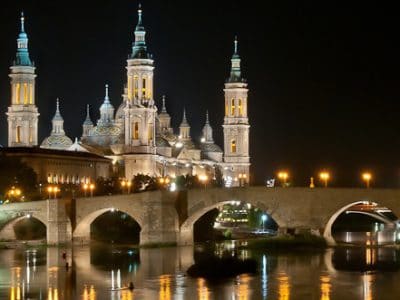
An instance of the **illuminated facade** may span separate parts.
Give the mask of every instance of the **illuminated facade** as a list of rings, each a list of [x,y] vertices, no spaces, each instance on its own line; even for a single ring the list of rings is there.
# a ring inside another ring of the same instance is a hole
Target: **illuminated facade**
[[[54,118],[52,132],[40,145],[44,148],[94,153],[111,159],[116,169],[123,168],[127,179],[139,173],[155,176],[208,175],[209,180],[216,176],[216,168],[220,169],[228,185],[234,186],[246,183],[249,177],[249,141],[248,136],[249,128],[247,114],[247,85],[240,72],[240,60],[237,50],[237,43],[235,39],[235,50],[232,59],[232,73],[225,85],[225,99],[226,113],[224,125],[224,151],[214,143],[212,128],[209,121],[208,111],[200,142],[191,138],[191,128],[184,109],[181,125],[175,134],[171,124],[171,118],[166,109],[165,97],[163,97],[160,111],[155,103],[153,86],[154,63],[153,56],[148,52],[146,42],[146,32],[143,24],[141,7],[138,9],[138,22],[134,32],[135,38],[126,66],[126,82],[122,96],[122,103],[115,109],[110,100],[108,84],[106,85],[104,101],[100,108],[100,119],[92,123],[88,104],[86,118],[82,125],[82,135],[79,141],[73,142],[64,132],[63,123],[58,104]],[[11,69],[13,93],[12,104],[9,108],[9,146],[37,146],[37,109],[34,103],[34,68],[30,61],[27,49],[27,39],[24,31],[22,18],[21,33],[18,41],[17,62]],[[28,86],[27,103],[20,101],[25,101],[24,86]],[[21,124],[17,122],[28,119]]]

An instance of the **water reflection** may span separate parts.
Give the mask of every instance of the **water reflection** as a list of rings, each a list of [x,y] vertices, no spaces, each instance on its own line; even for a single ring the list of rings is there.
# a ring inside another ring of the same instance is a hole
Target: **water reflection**
[[[206,280],[202,278],[198,278],[197,281],[197,289],[198,293],[197,295],[199,300],[209,300],[210,298],[210,292],[207,286],[206,281]]]
[[[277,278],[279,286],[278,285],[278,290],[279,300],[289,300],[290,296],[290,288],[289,277],[286,275],[287,274],[283,272],[278,274],[278,278]]]
[[[322,300],[339,299],[361,299],[375,300],[378,294],[381,299],[391,299],[393,295],[400,293],[400,287],[397,283],[400,279],[400,268],[400,260],[399,251],[394,248],[341,248],[331,249],[326,253],[299,253],[285,254],[237,250],[229,241],[229,247],[221,246],[197,249],[189,248],[140,249],[133,256],[129,249],[107,247],[103,249],[84,247],[69,249],[50,248],[44,251],[6,250],[0,250],[0,299],[48,299],[53,300],[72,299],[95,300],[100,299],[125,300],[156,299],[164,300],[195,299],[207,300],[216,299],[277,299],[281,300],[298,299],[318,299]],[[186,274],[186,270],[194,263],[194,257],[199,255],[198,250],[203,255],[234,256],[240,261],[246,257],[255,259],[258,265],[258,272],[254,274],[245,274],[212,281],[202,278],[192,278]],[[62,252],[67,251],[67,260],[71,260],[71,267],[66,270]],[[124,288],[131,280],[135,286],[133,292]],[[111,291],[114,273],[114,286],[122,288]],[[109,260],[114,261],[112,266]]]
[[[159,278],[159,288],[160,286],[159,295],[159,299],[162,300],[170,300],[171,298],[171,276],[169,275],[161,275]]]
[[[354,271],[393,271],[400,270],[400,253],[396,248],[376,247],[352,247],[348,248],[338,248],[334,250],[332,261],[335,269],[339,270]]]
[[[330,300],[331,287],[330,278],[328,275],[321,275],[320,278],[321,296],[320,300]]]

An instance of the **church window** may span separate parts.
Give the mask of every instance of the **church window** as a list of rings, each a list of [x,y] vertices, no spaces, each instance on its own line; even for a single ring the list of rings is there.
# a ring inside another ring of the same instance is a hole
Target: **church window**
[[[32,143],[33,141],[33,129],[31,126],[29,129],[29,142]]]
[[[17,83],[16,86],[16,99],[15,97],[16,104],[20,104],[20,83]]]
[[[17,126],[16,129],[16,143],[20,143],[21,141],[21,126]]]
[[[148,132],[148,139],[149,141],[153,139],[153,124],[151,123],[149,123]]]
[[[231,153],[236,153],[236,140],[232,140],[231,143]]]
[[[29,84],[29,104],[33,104],[33,84]]]
[[[132,135],[133,139],[139,139],[139,124],[138,122],[134,122],[133,126]]]
[[[238,102],[238,106],[239,116],[243,116],[243,108],[242,99],[239,99]]]
[[[225,116],[228,116],[229,114],[229,106],[226,102],[225,107]]]
[[[146,86],[147,80],[144,76],[142,79],[142,97],[145,98],[146,96]]]
[[[235,100],[233,99],[231,99],[231,116],[234,116],[235,112]]]
[[[24,104],[28,104],[28,85],[29,84],[25,83],[23,85],[23,100]]]
[[[139,91],[138,85],[139,79],[138,81],[138,77],[136,74],[134,77],[134,97],[137,98],[138,98],[138,89]]]

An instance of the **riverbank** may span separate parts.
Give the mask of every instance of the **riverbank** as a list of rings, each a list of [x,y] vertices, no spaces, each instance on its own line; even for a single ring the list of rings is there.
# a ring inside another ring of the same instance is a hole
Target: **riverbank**
[[[302,249],[307,250],[323,250],[329,247],[326,241],[323,237],[312,235],[297,235],[295,236],[286,235],[282,236],[269,237],[265,238],[251,239],[247,240],[240,244],[239,248],[245,249],[258,250],[270,250],[289,251]]]

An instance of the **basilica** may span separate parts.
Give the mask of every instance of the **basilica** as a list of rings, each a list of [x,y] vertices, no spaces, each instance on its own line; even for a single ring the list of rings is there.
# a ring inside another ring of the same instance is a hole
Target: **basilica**
[[[217,167],[223,176],[226,186],[235,186],[248,183],[250,162],[249,151],[249,124],[247,115],[248,91],[246,80],[242,77],[240,65],[241,61],[238,51],[238,41],[234,40],[234,51],[231,61],[231,71],[224,87],[225,99],[220,101],[225,108],[225,116],[223,126],[224,144],[221,148],[213,141],[213,131],[209,121],[208,111],[202,133],[202,138],[198,141],[193,140],[190,134],[190,127],[184,110],[179,128],[175,129],[171,127],[171,118],[166,108],[166,97],[162,98],[161,107],[156,106],[153,90],[154,59],[147,49],[146,40],[146,32],[142,18],[142,10],[139,6],[137,23],[134,33],[135,38],[126,65],[126,80],[120,106],[114,107],[110,101],[108,85],[105,85],[104,100],[100,108],[100,119],[92,120],[90,113],[91,106],[86,105],[86,117],[82,124],[82,136],[73,141],[64,130],[64,120],[62,116],[62,103],[56,100],[51,133],[40,143],[38,139],[38,123],[40,114],[36,105],[35,92],[35,66],[30,58],[28,50],[28,37],[24,27],[24,15],[21,16],[21,28],[17,41],[16,59],[10,68],[11,88],[11,103],[7,110],[8,130],[8,148],[37,148],[46,149],[46,153],[56,152],[68,157],[69,153],[76,155],[80,153],[91,154],[110,161],[110,173],[117,170],[127,179],[131,179],[134,175],[139,173],[154,176],[173,177],[188,174],[211,178],[215,177]],[[47,175],[52,181],[70,177],[66,174]]]

